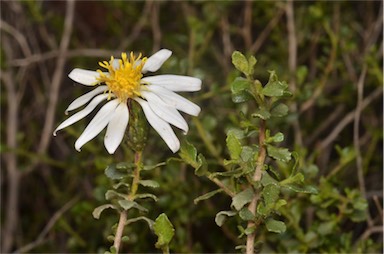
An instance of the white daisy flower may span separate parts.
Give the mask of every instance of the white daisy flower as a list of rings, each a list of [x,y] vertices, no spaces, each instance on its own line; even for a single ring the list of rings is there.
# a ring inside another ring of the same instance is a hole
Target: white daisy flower
[[[148,58],[135,57],[132,51],[129,58],[126,53],[122,53],[122,59],[111,58],[110,62],[105,61],[98,64],[108,72],[86,70],[77,68],[71,71],[69,77],[76,82],[88,86],[99,86],[73,101],[66,109],[66,113],[86,105],[84,108],[67,119],[57,127],[54,133],[69,126],[90,114],[101,102],[106,101],[82,133],[75,143],[76,150],[80,151],[81,147],[95,137],[107,126],[104,143],[108,153],[113,154],[122,141],[129,121],[129,113],[127,101],[131,99],[139,103],[149,123],[158,133],[168,146],[174,153],[180,149],[180,143],[170,124],[188,133],[188,125],[179,111],[195,116],[199,115],[200,107],[174,92],[192,92],[201,90],[201,80],[194,77],[175,75],[161,75],[142,77],[144,73],[157,71],[172,54],[171,50],[163,49]]]

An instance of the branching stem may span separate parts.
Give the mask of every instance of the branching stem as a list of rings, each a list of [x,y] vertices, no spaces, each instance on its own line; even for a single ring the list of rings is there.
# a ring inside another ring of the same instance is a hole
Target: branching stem
[[[134,172],[134,176],[132,182],[131,189],[128,198],[132,202],[135,198],[136,192],[137,192],[140,179],[140,172],[142,168],[141,161],[142,152],[140,151],[139,151],[135,153],[135,164],[136,166]],[[115,248],[117,254],[119,253],[119,251],[121,244],[124,228],[126,224],[127,218],[127,211],[123,210],[120,214],[118,225],[115,236],[113,245]]]
[[[266,149],[264,145],[265,139],[265,135],[266,125],[265,120],[261,120],[260,124],[259,137],[259,152],[257,160],[257,164],[253,178],[253,182],[257,182],[261,180],[262,173],[262,169],[263,169],[266,156]],[[255,229],[252,233],[247,236],[246,249],[246,254],[253,254],[254,252],[254,243],[256,234],[256,230]],[[257,203],[259,198],[259,194],[257,192],[248,207],[252,214],[256,215],[256,211]],[[255,227],[256,225],[254,221],[249,221],[247,227],[249,229]]]

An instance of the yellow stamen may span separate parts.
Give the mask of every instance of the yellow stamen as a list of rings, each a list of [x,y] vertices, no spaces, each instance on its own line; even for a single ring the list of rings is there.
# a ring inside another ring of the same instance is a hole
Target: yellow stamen
[[[101,70],[97,70],[100,75],[97,79],[100,83],[105,83],[108,87],[108,91],[110,95],[108,99],[111,97],[111,93],[115,95],[116,97],[122,101],[125,101],[129,98],[140,96],[140,84],[142,76],[142,69],[147,59],[146,57],[142,58],[141,52],[138,57],[133,56],[135,55],[131,51],[129,59],[126,53],[122,53],[121,56],[122,57],[118,62],[118,66],[115,64],[113,64],[114,60],[113,56],[109,62],[105,61],[99,63],[100,66],[108,70],[108,74],[103,73]]]

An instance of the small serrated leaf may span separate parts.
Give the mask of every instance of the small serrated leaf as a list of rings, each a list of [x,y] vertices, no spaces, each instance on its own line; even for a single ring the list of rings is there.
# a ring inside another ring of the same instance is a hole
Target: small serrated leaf
[[[257,62],[256,58],[254,56],[250,56],[248,59],[248,61],[249,67],[248,65],[249,70],[248,71],[249,75],[253,75],[255,66]]]
[[[116,208],[114,205],[110,204],[106,204],[102,205],[98,207],[97,207],[93,210],[92,214],[95,219],[99,219],[101,214],[104,210],[109,208],[113,209],[117,209]]]
[[[159,183],[153,180],[141,180],[140,179],[139,184],[145,187],[156,188],[158,188],[160,186]]]
[[[240,157],[242,151],[242,147],[240,142],[235,135],[231,132],[229,132],[226,140],[227,146],[232,160],[238,160]]]
[[[186,141],[182,143],[180,150],[179,155],[184,161],[185,162],[195,168],[197,168],[200,166],[198,162],[196,160],[197,155],[197,151],[195,147],[187,141]]]
[[[208,174],[208,166],[205,157],[201,154],[199,154],[197,158],[197,160],[199,167],[198,166],[195,170],[195,174],[198,176],[203,176]]]
[[[153,230],[153,227],[154,221],[144,216],[140,216],[135,218],[130,219],[129,218],[126,222],[127,225],[134,222],[141,220],[145,220],[143,221],[147,222],[148,225],[151,230]]]
[[[273,206],[278,199],[279,198],[280,190],[279,186],[276,184],[270,184],[266,186],[265,186],[262,192],[262,194],[264,201],[267,206]]]
[[[283,187],[295,192],[300,193],[314,194],[318,194],[318,189],[316,187],[309,185],[302,186],[297,184],[293,184],[293,183],[291,184],[283,185]]]
[[[196,204],[201,201],[208,199],[219,193],[223,192],[223,189],[218,189],[213,191],[212,191],[204,194],[200,196],[195,199],[194,200],[194,204]]]
[[[125,210],[127,211],[128,210],[133,207],[134,207],[134,206],[136,202],[128,200],[119,200],[118,202],[121,207]]]
[[[240,218],[245,221],[251,221],[255,219],[255,215],[246,207],[245,207],[241,209],[239,213]]]
[[[238,211],[243,208],[243,206],[249,203],[250,203],[254,196],[254,193],[252,189],[250,188],[248,188],[243,191],[235,195],[232,199],[232,201],[231,206],[238,210]]]
[[[270,184],[278,184],[278,181],[273,178],[269,175],[267,171],[264,171],[262,175],[261,182],[262,185],[265,186],[269,185]]]
[[[252,114],[252,117],[257,117],[262,119],[265,120],[269,119],[271,117],[271,113],[266,109],[264,108],[260,108],[258,109],[257,109],[255,113]]]
[[[140,194],[136,194],[135,196],[135,199],[139,199],[150,198],[154,200],[156,203],[158,200],[158,199],[154,194],[148,193],[144,193]]]
[[[288,85],[286,82],[282,82],[278,80],[277,76],[274,71],[271,71],[270,74],[269,80],[262,90],[263,95],[271,97],[280,97],[285,96],[285,92],[287,91]]]
[[[269,156],[275,159],[280,161],[287,162],[291,160],[291,154],[287,148],[283,148],[277,147],[267,144],[267,152]]]
[[[121,168],[118,169],[115,164],[112,164],[107,167],[104,172],[107,177],[113,180],[119,180],[127,176],[127,173],[126,168],[121,169]]]
[[[172,239],[174,235],[175,230],[172,224],[169,220],[166,214],[163,213],[158,216],[153,225],[153,228],[154,232],[158,237],[158,239],[155,245],[156,248],[163,249],[163,250],[168,249],[168,246]]]
[[[232,55],[232,62],[236,69],[237,69],[246,75],[249,75],[249,67],[248,62],[246,58],[243,54],[238,51],[234,51]]]
[[[220,211],[220,212],[216,214],[215,219],[215,223],[220,227],[222,226],[227,218],[227,217],[231,217],[237,214],[237,212],[233,211]]]
[[[105,194],[106,201],[107,200],[111,200],[117,197],[124,199],[128,198],[127,197],[127,195],[125,194],[120,193],[114,190],[108,190]]]
[[[237,77],[231,84],[231,92],[235,94],[241,92],[250,88],[251,82],[248,80],[241,77]]]
[[[278,105],[272,108],[271,113],[272,117],[282,117],[287,115],[289,110],[288,106],[287,105],[283,103],[279,103]]]
[[[266,227],[269,232],[282,233],[284,233],[286,230],[286,226],[284,222],[272,219],[273,218],[268,218],[265,223]]]
[[[159,167],[166,165],[166,163],[164,162],[159,163],[154,165],[147,165],[142,168],[142,170],[143,170],[147,171],[152,170]]]

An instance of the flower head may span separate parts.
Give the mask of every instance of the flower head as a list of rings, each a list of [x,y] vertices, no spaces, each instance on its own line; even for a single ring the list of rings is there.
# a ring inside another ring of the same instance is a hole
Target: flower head
[[[86,105],[84,108],[67,119],[57,127],[54,133],[80,120],[92,112],[101,102],[106,101],[76,141],[75,148],[79,151],[84,144],[91,140],[107,127],[104,144],[109,153],[113,154],[122,141],[129,119],[128,100],[134,100],[140,104],[149,123],[158,133],[173,152],[179,151],[180,143],[170,124],[179,128],[186,133],[188,129],[188,125],[179,111],[195,116],[199,115],[200,107],[174,92],[189,92],[201,90],[201,80],[193,77],[176,75],[159,75],[143,77],[144,73],[157,71],[166,60],[171,56],[172,52],[166,49],[162,49],[148,58],[142,58],[141,54],[136,57],[131,51],[130,56],[123,52],[120,59],[114,59],[112,56],[110,61],[99,62],[99,65],[107,70],[107,73],[100,70],[94,71],[79,69],[72,70],[69,77],[76,82],[89,86],[97,86],[96,88],[73,101],[67,108],[66,113]]]

